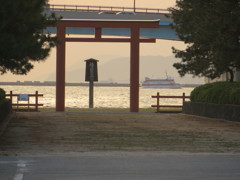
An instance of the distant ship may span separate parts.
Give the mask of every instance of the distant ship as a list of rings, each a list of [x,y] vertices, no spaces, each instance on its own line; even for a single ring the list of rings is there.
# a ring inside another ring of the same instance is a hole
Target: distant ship
[[[175,83],[174,79],[170,77],[166,76],[168,77],[165,79],[153,79],[146,77],[145,76],[145,81],[142,82],[142,87],[145,88],[151,88],[168,89],[180,89],[181,87],[181,85],[177,83]]]

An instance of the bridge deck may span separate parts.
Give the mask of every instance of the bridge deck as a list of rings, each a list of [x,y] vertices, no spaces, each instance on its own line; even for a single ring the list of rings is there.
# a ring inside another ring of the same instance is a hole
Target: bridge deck
[[[122,7],[104,6],[92,6],[74,5],[63,5],[49,4],[48,8],[52,11],[79,11],[84,12],[82,11],[89,12],[104,12],[108,13],[121,12],[133,12],[138,13],[153,14],[168,13],[170,12],[166,9],[147,8],[140,8],[126,7]]]
[[[160,19],[160,27],[157,29],[140,29],[140,36],[143,37],[155,38],[160,39],[179,40],[179,39],[174,30],[170,26],[172,19],[166,17],[166,14],[168,14],[168,10],[160,9],[136,8],[135,13],[117,14],[115,12],[133,12],[134,8],[121,7],[99,6],[81,6],[75,5],[77,6],[71,5],[49,5],[49,7],[45,9],[47,13],[54,13],[58,16],[60,16],[66,19],[70,19],[101,20],[143,20],[155,20]],[[130,30],[125,28],[102,28],[102,35],[130,36]],[[94,34],[94,28],[73,28],[69,27],[66,31],[67,34],[83,34],[90,35]],[[47,28],[46,32],[56,33],[56,28]]]

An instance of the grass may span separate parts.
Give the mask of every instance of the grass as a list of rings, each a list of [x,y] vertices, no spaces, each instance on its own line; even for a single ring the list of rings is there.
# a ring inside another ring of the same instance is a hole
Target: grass
[[[197,133],[193,134],[188,132],[166,131],[147,131],[143,130],[139,130],[128,132],[108,132],[96,131],[86,138],[83,134],[79,134],[75,135],[76,139],[83,144],[88,145],[96,146],[98,150],[130,150],[134,149],[147,150],[160,150],[165,151],[169,150],[174,151],[183,151],[187,149],[190,151],[194,151],[195,146],[192,145],[197,142],[196,139],[201,137],[204,135],[201,133]]]
[[[68,112],[130,112],[130,109],[128,108],[91,108],[66,108],[65,111]],[[139,108],[139,112],[151,113],[155,113],[157,111],[156,108]],[[40,110],[38,111],[43,112],[54,112],[55,110],[55,108],[49,108],[43,107],[38,109]],[[182,108],[161,108],[161,110],[166,111],[182,111]]]
[[[165,130],[161,129],[157,130],[141,127],[128,126],[127,128],[123,126],[115,129],[101,128],[89,124],[92,128],[86,132],[79,132],[75,134],[72,138],[76,141],[89,148],[93,150],[111,150],[130,151],[134,150],[155,151],[176,151],[199,152],[225,152],[229,149],[238,149],[240,145],[239,141],[234,143],[235,142],[230,142],[223,138],[215,136],[210,133],[202,132],[184,131],[180,131],[176,129],[170,130]],[[109,126],[113,123],[107,122]],[[97,123],[99,127],[99,124],[104,122]]]
[[[64,114],[58,113],[43,113],[19,113],[17,118],[12,121],[9,128],[0,140],[0,149],[6,149],[2,153],[8,153],[9,148],[15,152],[40,152],[44,151],[51,152],[70,152],[93,151],[171,151],[194,152],[240,152],[240,125],[239,123],[207,119],[179,114],[135,113],[68,113]]]

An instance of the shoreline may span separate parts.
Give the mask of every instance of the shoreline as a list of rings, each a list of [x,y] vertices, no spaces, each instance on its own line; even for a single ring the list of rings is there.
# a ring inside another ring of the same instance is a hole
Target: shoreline
[[[0,85],[4,85],[19,86],[56,86],[56,82],[52,81],[46,81],[42,82],[38,81],[26,81],[22,82],[18,81],[16,82],[0,82]],[[94,86],[101,87],[130,87],[130,84],[128,83],[116,83],[118,82],[112,83],[102,83],[96,82],[95,81]],[[89,86],[89,83],[70,83],[66,82],[65,85],[66,86]],[[202,85],[200,84],[180,84],[182,88],[183,87],[192,87],[190,88],[196,87]]]

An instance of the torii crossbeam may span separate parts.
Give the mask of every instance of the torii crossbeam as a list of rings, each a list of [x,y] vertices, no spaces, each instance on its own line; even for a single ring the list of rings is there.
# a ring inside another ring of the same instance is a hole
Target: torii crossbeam
[[[65,54],[66,48],[65,46],[66,42],[123,42],[130,43],[130,112],[139,112],[139,63],[140,43],[155,43],[157,39],[153,38],[140,38],[140,28],[159,28],[159,20],[98,20],[88,20],[90,19],[85,20],[79,19],[80,20],[72,19],[63,20],[58,21],[57,28],[57,35],[59,42],[57,46],[57,61],[56,66],[57,70],[56,75],[56,111],[65,111]],[[70,38],[66,37],[66,28],[73,28],[71,27],[82,28],[95,28],[95,36],[92,38]],[[102,38],[102,28],[126,28],[130,29],[130,38]]]

